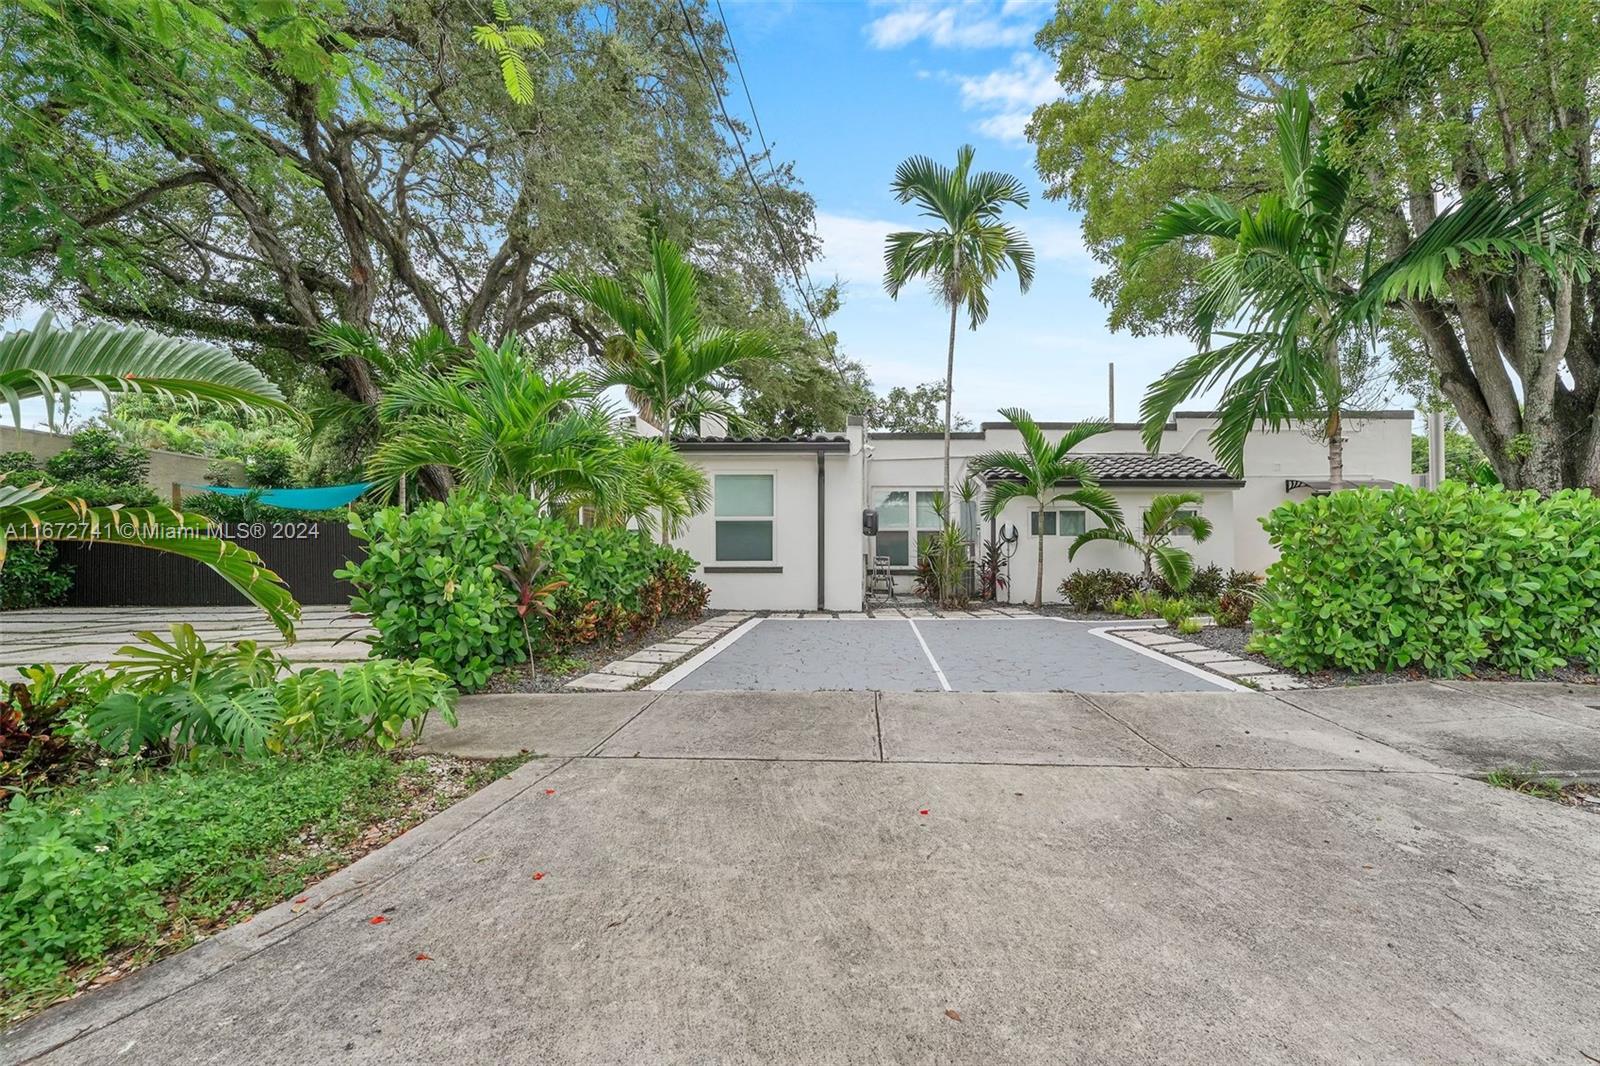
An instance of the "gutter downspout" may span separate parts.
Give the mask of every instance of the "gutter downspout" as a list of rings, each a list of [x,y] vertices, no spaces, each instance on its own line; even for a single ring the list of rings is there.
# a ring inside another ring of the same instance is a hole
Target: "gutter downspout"
[[[819,448],[816,454],[817,474],[817,611],[825,610],[825,565],[826,561],[825,538],[825,491],[826,487],[825,464],[825,452]]]

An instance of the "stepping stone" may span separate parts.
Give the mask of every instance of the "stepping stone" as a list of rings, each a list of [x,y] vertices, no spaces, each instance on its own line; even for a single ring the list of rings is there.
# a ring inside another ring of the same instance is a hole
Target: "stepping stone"
[[[1117,632],[1122,639],[1148,647],[1155,647],[1180,643],[1176,638],[1168,634],[1149,630],[1125,630]]]
[[[664,651],[659,651],[652,649],[644,649],[629,656],[623,661],[628,662],[661,664],[672,663],[687,653]]]
[[[1232,660],[1230,661],[1221,661],[1208,664],[1208,668],[1231,677],[1243,677],[1276,673],[1271,667],[1244,660]]]
[[[1174,642],[1157,645],[1154,650],[1158,650],[1164,654],[1191,653],[1207,650],[1204,646],[1190,642],[1174,640]]]
[[[1212,649],[1207,649],[1197,652],[1184,652],[1179,654],[1179,658],[1193,663],[1204,664],[1234,660],[1235,656],[1223,651]]]
[[[772,620],[796,620],[800,619],[801,615],[797,613],[773,613],[767,617]]]
[[[864,612],[839,612],[836,617],[840,620],[862,620],[868,617]]]
[[[619,691],[629,688],[637,679],[632,677],[595,673],[589,673],[567,683],[563,688],[576,690]]]
[[[635,678],[652,676],[660,670],[660,664],[648,662],[636,662],[625,660],[621,660],[610,663],[602,669],[601,674],[606,675],[623,675],[630,679]]]
[[[1290,675],[1278,673],[1269,673],[1252,676],[1248,679],[1262,691],[1283,691],[1307,688],[1306,683]]]
[[[676,658],[698,650],[700,645],[696,643],[669,641],[649,646],[646,651],[671,654]]]

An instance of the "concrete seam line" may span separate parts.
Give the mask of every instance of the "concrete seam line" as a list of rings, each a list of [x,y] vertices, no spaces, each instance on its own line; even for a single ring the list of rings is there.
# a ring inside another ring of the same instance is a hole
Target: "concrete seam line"
[[[1307,715],[1370,743],[1421,759],[1428,761],[1419,755],[1413,755],[1396,745],[1346,725],[1286,698],[1284,693],[1277,692],[1265,693],[1271,696],[1280,703],[1294,710]]]
[[[746,621],[670,671],[641,687],[643,691],[663,692],[671,688],[716,656],[764,620],[758,616]]]
[[[1157,744],[1128,722],[1120,718],[1093,698],[1093,694],[1080,692],[1075,694],[1081,698],[1097,711],[1129,731],[1153,749],[1174,762],[1181,768],[1190,768],[1190,764]]]
[[[1117,763],[1027,762],[1008,760],[945,760],[921,758],[897,758],[880,762],[872,757],[820,756],[675,755],[630,755],[604,755],[574,758],[593,763],[674,763],[691,762],[810,765],[814,764],[897,767],[901,766],[944,767],[977,767],[992,766],[1047,770],[1144,770],[1278,774],[1335,774],[1436,777],[1479,780],[1481,775],[1443,769],[1390,769],[1382,766],[1362,767],[1315,766],[1281,767],[1179,763],[1171,766],[1137,762]]]
[[[313,910],[292,916],[266,932],[256,934],[257,941],[288,927],[283,935],[245,950],[159,996],[137,1004],[111,1018],[86,1025],[47,1047],[19,1062],[31,1062],[60,1050],[82,1038],[104,1030],[187,991],[246,961],[275,948],[367,896],[372,889],[379,887],[460,836],[574,761],[575,756],[549,768],[481,812],[473,811],[466,823],[440,841],[415,849],[416,854],[407,856],[391,870],[368,883],[352,886],[359,891],[345,891],[342,899],[328,910]],[[400,841],[406,834],[335,872],[315,887],[325,886],[336,877],[350,874]],[[411,833],[432,821],[446,817],[496,785],[509,782],[520,774],[521,768],[406,832]],[[245,937],[246,924],[242,922],[209,939],[213,943],[237,929],[244,946],[250,943]],[[151,964],[139,973],[148,974],[157,966],[184,958],[185,951]],[[291,904],[283,901],[252,917],[261,917]]]
[[[929,663],[934,671],[939,682],[942,690],[948,692],[952,689],[944,673],[937,662],[931,650],[919,630],[916,619],[907,618],[906,620],[910,626]]]
[[[580,757],[590,757],[595,755],[614,737],[649,709],[662,698],[662,693],[658,692],[642,706],[603,738]]]
[[[881,690],[873,690],[873,706],[877,740],[878,754],[878,761],[882,762],[886,761],[884,751],[881,718]]]
[[[1570,725],[1574,724],[1559,716],[1525,704],[1512,701],[1491,690],[1486,690],[1482,693],[1488,698],[1509,707],[1533,713],[1554,721]],[[1452,679],[1429,679],[1428,684],[1463,696],[1470,695],[1468,691],[1456,687]],[[1593,726],[1580,726],[1580,728],[1596,728]]]
[[[1242,692],[1253,692],[1257,691],[1204,670],[1198,667],[1131,642],[1118,640],[1109,634],[1114,630],[1134,627],[1110,625],[1091,629],[1087,632],[1093,635],[1163,663],[1182,672],[1198,677],[1227,691]]]

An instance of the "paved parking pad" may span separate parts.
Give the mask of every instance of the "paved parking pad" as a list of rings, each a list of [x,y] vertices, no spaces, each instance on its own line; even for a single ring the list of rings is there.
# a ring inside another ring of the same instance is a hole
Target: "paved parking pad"
[[[654,688],[713,691],[833,691],[838,690],[1004,692],[1113,692],[1166,691],[1212,692],[1233,687],[1227,682],[1146,654],[1134,646],[1099,635],[1095,624],[1034,617],[998,620],[960,619],[762,620],[685,674],[666,678]]]

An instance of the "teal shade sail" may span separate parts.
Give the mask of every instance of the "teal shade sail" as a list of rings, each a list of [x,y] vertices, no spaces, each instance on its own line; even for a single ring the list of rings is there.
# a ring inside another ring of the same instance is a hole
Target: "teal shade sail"
[[[197,491],[240,497],[256,496],[261,504],[282,509],[302,511],[320,511],[337,509],[348,505],[374,486],[374,482],[310,488],[253,489],[249,488],[208,486],[184,486]]]

